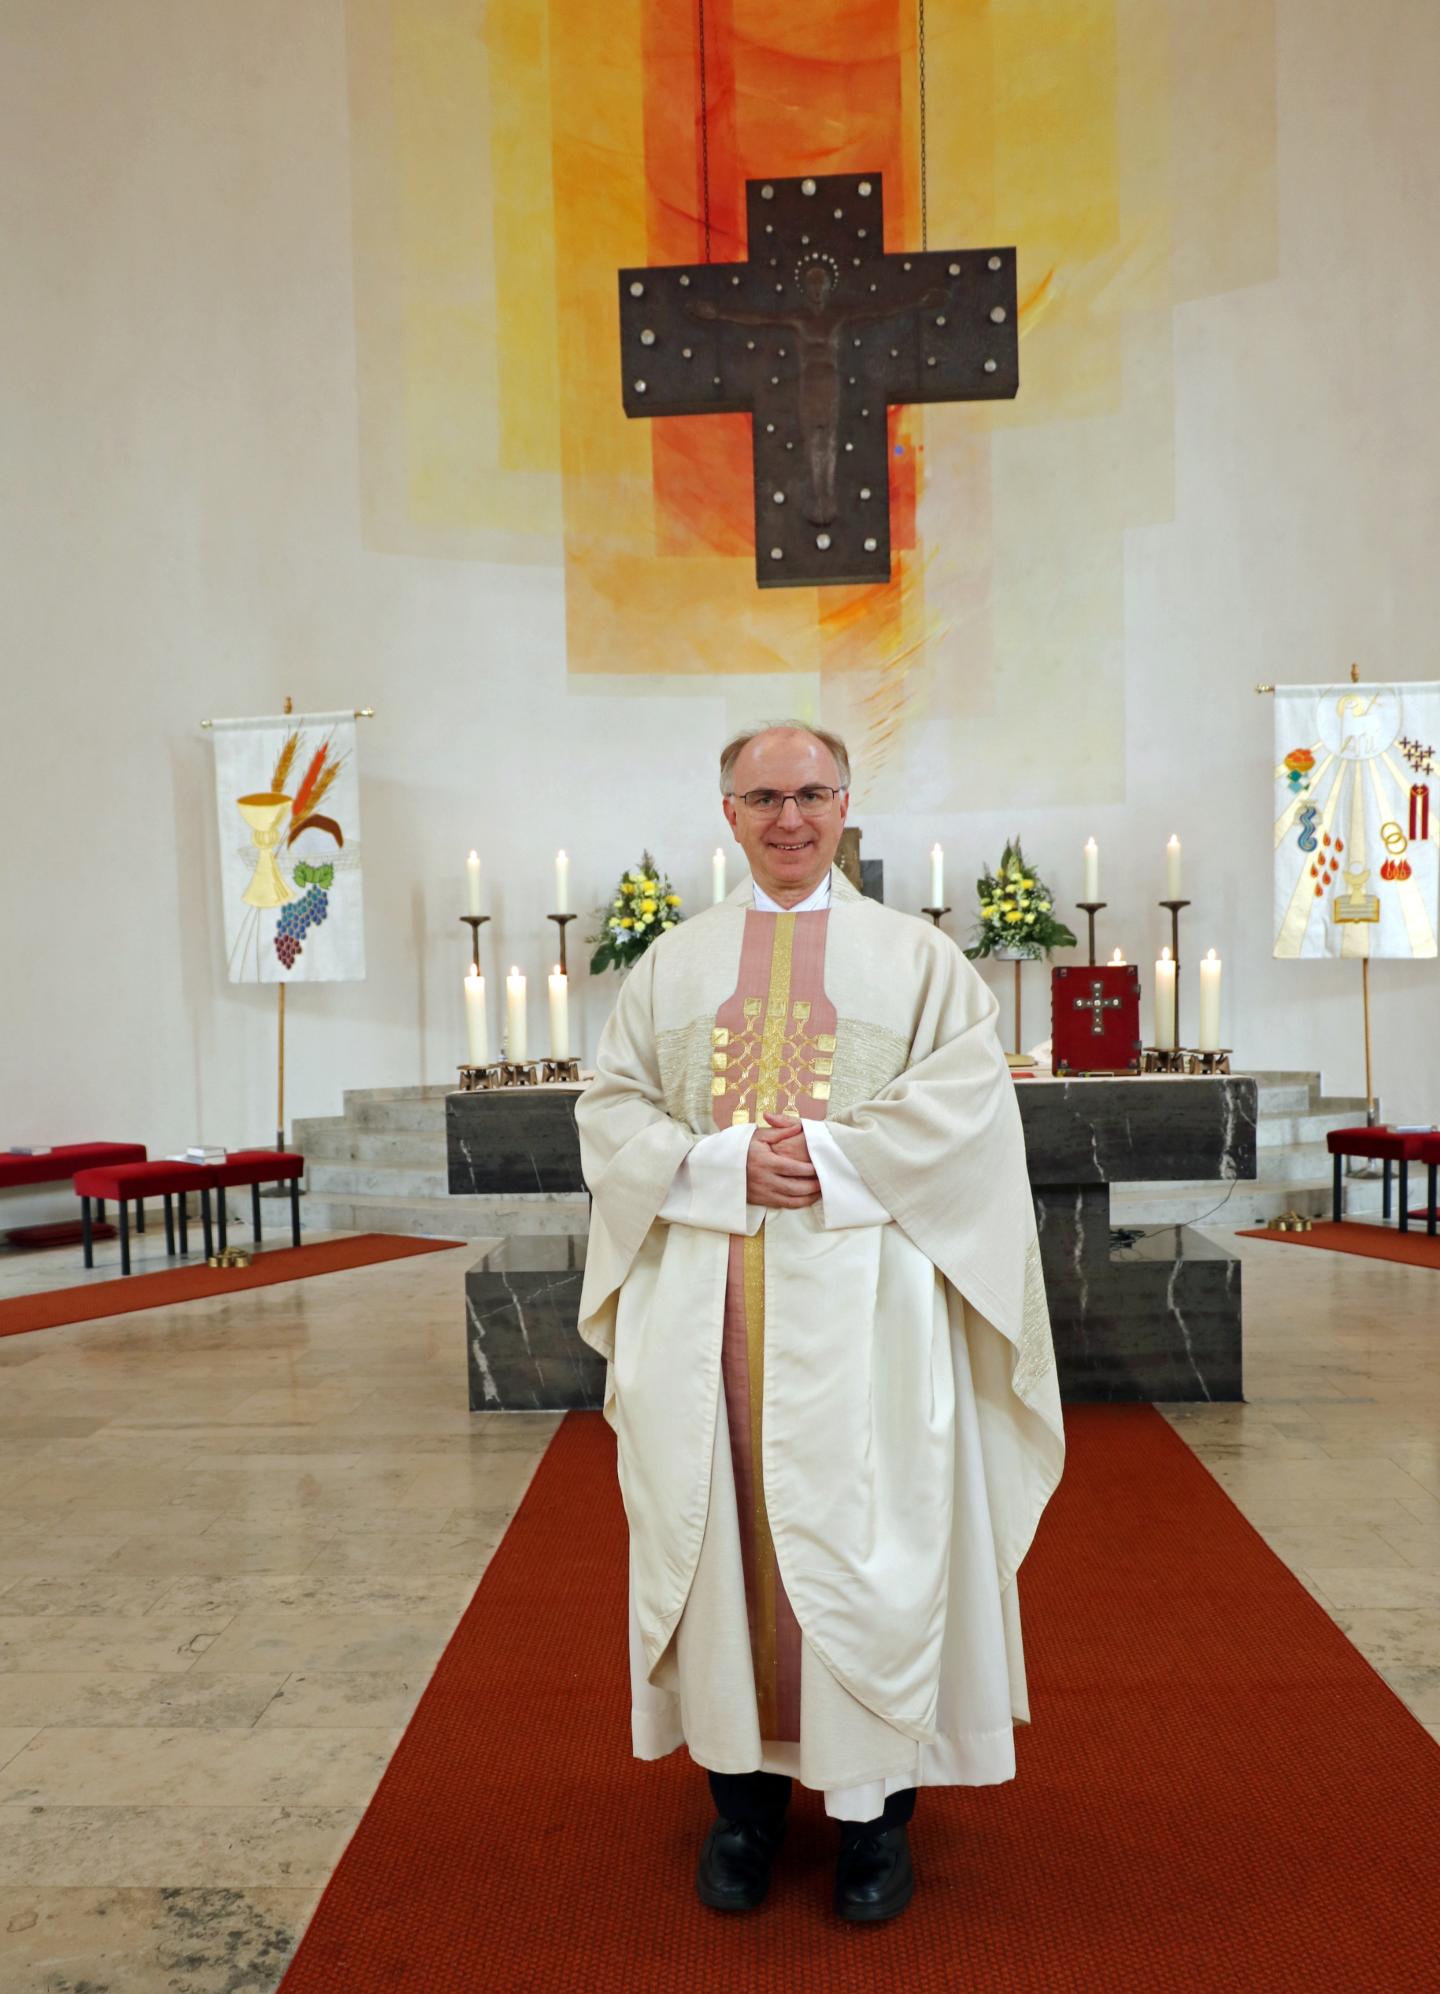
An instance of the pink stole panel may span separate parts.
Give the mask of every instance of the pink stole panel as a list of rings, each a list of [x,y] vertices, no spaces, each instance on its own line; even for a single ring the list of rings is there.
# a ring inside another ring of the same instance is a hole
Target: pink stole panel
[[[720,1007],[712,1037],[712,1109],[717,1127],[762,1120],[766,1112],[786,1117],[826,1117],[835,1044],[836,1013],[822,985],[829,910],[800,914],[773,914],[747,911],[736,992]],[[798,1742],[800,1725],[800,1630],[781,1580],[769,1526],[761,1471],[763,1387],[766,1332],[764,1285],[765,1226],[754,1236],[730,1236],[722,1359],[761,1738]]]

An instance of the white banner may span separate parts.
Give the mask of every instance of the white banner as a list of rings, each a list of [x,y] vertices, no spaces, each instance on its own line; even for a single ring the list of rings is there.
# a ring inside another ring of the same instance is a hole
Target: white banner
[[[1437,881],[1440,877],[1440,812],[1435,791],[1440,768],[1440,682],[1277,687],[1275,694],[1274,956],[1434,958],[1437,954]]]
[[[357,980],[365,976],[361,854],[355,718],[351,711],[213,722],[221,881],[229,980],[237,983]]]

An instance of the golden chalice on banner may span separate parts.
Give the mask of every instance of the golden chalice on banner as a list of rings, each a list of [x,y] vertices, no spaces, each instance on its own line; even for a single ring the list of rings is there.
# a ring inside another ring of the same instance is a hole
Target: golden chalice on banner
[[[258,854],[255,871],[242,897],[246,903],[259,908],[272,908],[288,903],[296,896],[279,869],[275,853],[281,841],[283,822],[293,799],[277,793],[256,793],[237,799],[237,806],[250,829]]]

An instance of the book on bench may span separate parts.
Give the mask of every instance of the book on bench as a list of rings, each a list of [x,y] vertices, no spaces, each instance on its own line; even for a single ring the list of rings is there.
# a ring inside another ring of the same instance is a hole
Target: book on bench
[[[45,1145],[26,1145],[21,1144],[8,1146],[6,1153],[17,1156],[39,1156],[53,1153],[53,1146]]]
[[[229,1153],[224,1146],[191,1145],[185,1153],[186,1160],[199,1163],[206,1163],[224,1161]]]

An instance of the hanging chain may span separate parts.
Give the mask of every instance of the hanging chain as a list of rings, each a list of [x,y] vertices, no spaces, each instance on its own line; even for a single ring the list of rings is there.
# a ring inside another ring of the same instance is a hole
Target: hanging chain
[[[707,265],[711,260],[711,213],[708,134],[708,90],[704,0],[698,0],[699,64],[703,212],[704,234],[704,260]]]
[[[922,236],[922,251],[928,250],[927,132],[925,0],[918,0],[918,55],[920,180]]]

